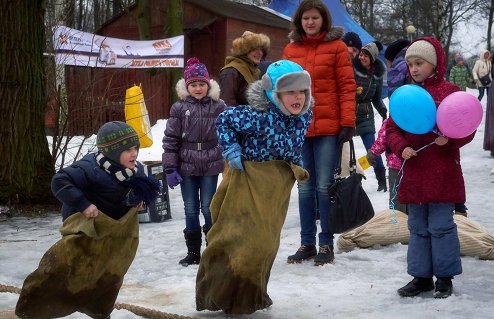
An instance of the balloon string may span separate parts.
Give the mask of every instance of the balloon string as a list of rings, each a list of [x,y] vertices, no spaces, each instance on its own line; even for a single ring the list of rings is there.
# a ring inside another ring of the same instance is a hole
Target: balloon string
[[[399,186],[401,183],[403,176],[404,168],[405,162],[406,164],[407,159],[404,159],[398,173],[399,178],[397,183],[395,180],[395,184],[393,186],[392,191],[393,195],[391,199],[390,210],[389,217],[392,224],[397,224],[397,221],[395,209],[395,204],[398,193]],[[434,144],[435,143],[434,141],[416,150],[417,153]],[[435,132],[438,134],[440,133]]]

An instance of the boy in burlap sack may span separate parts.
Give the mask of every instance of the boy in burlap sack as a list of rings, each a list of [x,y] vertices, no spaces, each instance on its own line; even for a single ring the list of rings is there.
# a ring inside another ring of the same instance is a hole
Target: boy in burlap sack
[[[286,60],[271,63],[261,81],[254,82],[248,90],[248,99],[250,104],[228,109],[219,115],[217,122],[217,131],[220,142],[224,149],[223,156],[229,162],[230,170],[221,183],[211,203],[211,210],[213,225],[208,234],[208,245],[202,256],[196,280],[196,310],[221,310],[230,314],[248,314],[270,306],[272,301],[267,293],[267,286],[271,269],[279,247],[281,229],[286,216],[292,188],[296,180],[306,180],[309,174],[301,167],[301,151],[307,129],[312,119],[311,100],[311,82],[309,74],[296,63]]]
[[[82,159],[56,173],[52,179],[52,190],[55,196],[62,204],[63,227],[59,228],[63,237],[44,254],[37,269],[25,279],[15,313],[21,318],[34,318],[38,319],[62,317],[78,311],[96,319],[109,318],[113,308],[124,277],[136,254],[139,233],[137,211],[143,209],[145,205],[155,200],[159,186],[158,181],[145,175],[143,166],[136,161],[140,144],[136,131],[124,122],[115,121],[104,124],[99,130],[97,136],[98,152],[89,154]]]

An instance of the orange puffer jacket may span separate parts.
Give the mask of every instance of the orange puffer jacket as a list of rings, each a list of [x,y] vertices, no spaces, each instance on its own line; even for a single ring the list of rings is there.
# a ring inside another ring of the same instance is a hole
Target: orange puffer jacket
[[[347,46],[340,39],[344,32],[341,28],[333,27],[318,44],[303,44],[300,34],[293,32],[289,35],[291,42],[284,49],[282,58],[298,63],[311,75],[312,83],[311,91],[315,100],[312,122],[307,133],[307,137],[323,135],[337,135],[340,131],[342,126],[349,127],[355,127],[356,87],[352,64],[348,54]]]

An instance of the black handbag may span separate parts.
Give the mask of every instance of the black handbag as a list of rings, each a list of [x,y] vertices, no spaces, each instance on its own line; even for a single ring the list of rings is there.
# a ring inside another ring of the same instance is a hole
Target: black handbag
[[[487,74],[478,79],[480,80],[479,81],[481,82],[482,86],[486,86],[490,84],[491,83],[491,79],[489,74]]]
[[[374,210],[371,202],[363,188],[361,182],[364,176],[356,172],[356,161],[354,145],[352,140],[350,140],[350,175],[346,177],[341,177],[341,157],[343,145],[340,146],[340,156],[335,174],[335,182],[328,188],[329,196],[329,225],[330,233],[342,233],[364,224],[374,216]]]

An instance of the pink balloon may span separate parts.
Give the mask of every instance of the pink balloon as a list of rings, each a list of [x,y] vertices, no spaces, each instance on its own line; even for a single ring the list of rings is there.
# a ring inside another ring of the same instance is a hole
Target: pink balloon
[[[475,96],[463,91],[455,92],[445,97],[438,107],[436,117],[437,125],[441,133],[450,138],[462,138],[467,136],[474,132],[477,129],[481,122],[483,114],[482,106],[479,100]]]

